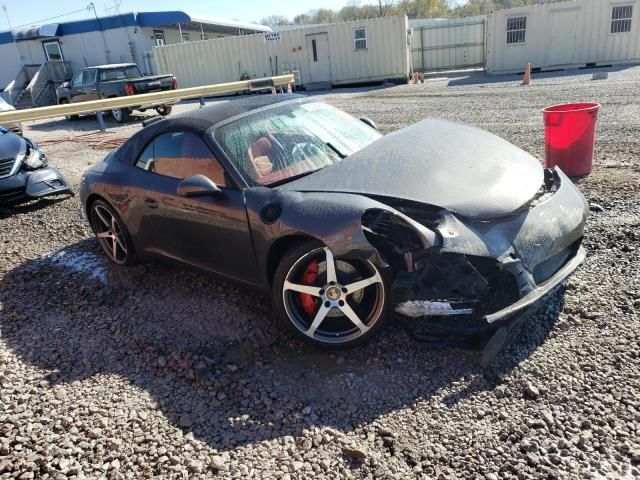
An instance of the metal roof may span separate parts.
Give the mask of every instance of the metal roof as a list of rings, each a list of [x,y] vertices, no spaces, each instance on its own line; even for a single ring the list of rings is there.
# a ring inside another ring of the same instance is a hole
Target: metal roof
[[[125,13],[118,15],[90,19],[28,27],[11,31],[0,32],[0,44],[4,44],[19,41],[52,37],[59,37],[67,35],[137,26],[142,27],[165,27],[179,24],[198,24],[198,29],[203,25],[205,31],[218,31],[222,33],[250,33],[271,31],[270,27],[216,17],[209,17],[194,15],[181,11],[163,11],[161,12],[153,12]]]

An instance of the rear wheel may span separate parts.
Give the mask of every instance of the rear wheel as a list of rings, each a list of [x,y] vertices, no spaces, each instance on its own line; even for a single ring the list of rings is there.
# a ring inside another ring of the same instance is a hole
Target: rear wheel
[[[135,263],[135,256],[131,240],[128,232],[122,221],[115,211],[105,202],[101,200],[95,200],[91,206],[90,213],[91,224],[102,249],[109,259],[115,263],[121,265],[131,265]]]
[[[334,257],[330,249],[315,242],[306,242],[289,251],[282,260],[274,279],[273,294],[274,304],[283,322],[294,334],[307,343],[327,348],[345,348],[365,342],[381,329],[386,319],[388,283],[385,279],[386,274],[369,261]]]
[[[172,106],[170,105],[163,105],[165,106],[160,106],[155,108],[156,111],[159,115],[164,116],[168,116],[172,111]]]
[[[73,121],[78,119],[80,117],[77,115],[65,115],[65,119],[68,121]],[[60,105],[68,104],[70,102],[66,99],[61,99],[59,102]]]
[[[111,110],[111,114],[114,120],[118,123],[125,123],[129,121],[130,119],[130,110],[127,108],[122,108],[120,109],[113,109]]]

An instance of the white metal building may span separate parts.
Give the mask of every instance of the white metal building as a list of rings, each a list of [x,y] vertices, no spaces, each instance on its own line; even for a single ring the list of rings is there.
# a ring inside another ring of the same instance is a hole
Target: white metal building
[[[302,27],[283,31],[155,47],[154,54],[159,73],[175,73],[180,85],[185,87],[238,80],[242,78],[261,78],[299,70],[299,83],[308,86],[315,84],[333,85],[386,80],[406,80],[411,69],[407,19],[403,16],[398,16],[350,22]]]
[[[152,51],[153,46],[185,43],[207,39],[272,31],[269,27],[218,18],[210,18],[193,15],[180,11],[125,13],[119,15],[76,21],[43,25],[10,31],[0,32],[0,92],[4,88],[3,97],[12,103],[16,103],[22,91],[34,80],[41,83],[62,81],[71,77],[72,73],[84,67],[103,64],[132,62],[136,63],[144,73],[151,74],[156,72]],[[33,103],[38,103],[34,97]]]
[[[533,68],[543,70],[640,62],[640,0],[577,0],[565,2],[508,9],[494,12],[488,16],[487,31],[487,48],[486,71],[491,74],[522,72],[526,63],[531,63]]]

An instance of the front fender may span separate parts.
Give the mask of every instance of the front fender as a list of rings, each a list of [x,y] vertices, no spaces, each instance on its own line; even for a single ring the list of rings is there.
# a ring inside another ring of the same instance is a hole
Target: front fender
[[[245,199],[249,224],[258,266],[264,284],[268,284],[267,271],[267,262],[270,249],[278,239],[289,236],[301,235],[318,240],[327,246],[337,256],[369,260],[383,268],[388,267],[376,249],[369,242],[363,233],[361,219],[365,211],[373,208],[393,211],[390,207],[363,196],[350,194],[332,193],[305,193],[257,187],[245,190]],[[271,222],[264,218],[265,208],[277,205],[282,209],[277,219]]]

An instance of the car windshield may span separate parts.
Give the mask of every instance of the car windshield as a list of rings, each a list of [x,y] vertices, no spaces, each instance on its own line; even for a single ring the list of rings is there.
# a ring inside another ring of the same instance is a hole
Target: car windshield
[[[101,70],[100,75],[100,81],[104,82],[109,81],[120,80],[128,78],[138,78],[143,76],[136,65],[131,66]]]
[[[215,130],[215,139],[225,152],[231,161],[251,186],[271,186],[283,183],[313,172],[338,162],[381,137],[377,131],[346,113],[322,102],[308,102],[304,103],[289,103],[264,111],[251,114],[229,123]]]

